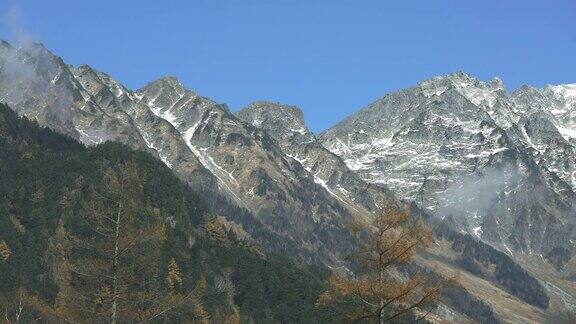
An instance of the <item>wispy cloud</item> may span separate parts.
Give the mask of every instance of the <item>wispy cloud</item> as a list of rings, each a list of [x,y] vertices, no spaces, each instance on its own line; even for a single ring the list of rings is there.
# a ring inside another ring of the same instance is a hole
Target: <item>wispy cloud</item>
[[[56,83],[57,78],[64,72],[65,68],[59,65],[57,60],[43,47],[34,45],[35,39],[22,25],[22,13],[18,6],[13,5],[4,12],[0,13],[0,26],[7,31],[7,40],[11,43],[12,47],[0,47],[0,101],[9,104],[14,110],[31,118],[50,119],[54,123],[68,126],[70,118],[70,109],[74,104],[74,97],[64,83]]]
[[[439,213],[442,215],[452,215],[467,223],[470,221],[475,222],[480,222],[494,206],[494,204],[498,197],[505,188],[514,184],[519,180],[519,176],[511,166],[505,166],[500,168],[490,167],[484,168],[481,172],[465,176],[451,185],[443,192],[437,196],[439,203]]]
[[[7,35],[12,43],[17,47],[26,46],[32,43],[34,39],[31,33],[24,28],[22,24],[22,13],[19,7],[15,5],[11,5],[1,16],[3,17],[1,21],[4,28],[8,31],[9,35]]]

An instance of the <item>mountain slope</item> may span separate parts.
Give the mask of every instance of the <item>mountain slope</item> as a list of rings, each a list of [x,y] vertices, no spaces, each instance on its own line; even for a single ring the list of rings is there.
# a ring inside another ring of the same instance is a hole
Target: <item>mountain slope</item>
[[[264,223],[281,236],[299,237],[298,241],[310,249],[326,256],[335,253],[331,258],[335,261],[339,259],[337,251],[347,251],[350,247],[351,239],[343,227],[352,217],[349,211],[345,208],[324,189],[313,181],[313,177],[296,161],[284,153],[266,132],[245,123],[229,112],[226,106],[216,104],[185,89],[175,79],[165,78],[151,83],[136,93],[144,102],[148,102],[157,115],[163,116],[167,120],[180,132],[190,148],[208,169],[218,178],[220,183],[234,196],[236,201],[250,209]]]
[[[308,171],[314,176],[314,181],[323,186],[334,196],[355,213],[364,214],[376,211],[389,200],[394,198],[392,193],[385,186],[376,186],[363,181],[357,174],[350,170],[340,158],[324,148],[307,127],[304,120],[302,111],[296,107],[266,102],[255,102],[236,113],[238,117],[256,127],[260,127],[273,137],[285,153],[299,162]]]
[[[107,75],[84,65],[77,68],[65,65],[63,61],[38,44],[16,49],[2,42],[0,57],[0,97],[18,112],[90,145],[109,141],[118,141],[154,154],[204,197],[212,209],[242,227],[267,248],[299,255],[309,261],[337,263],[350,250],[353,239],[344,227],[352,218],[351,212],[322,186],[314,182],[314,177],[296,161],[285,154],[267,133],[243,122],[230,113],[227,108],[186,89],[174,78],[162,78],[136,92],[130,91]]]
[[[134,198],[143,206],[148,206],[160,215],[166,228],[166,239],[157,263],[147,264],[149,268],[159,267],[161,278],[165,278],[167,264],[172,258],[180,265],[182,288],[191,290],[198,284],[201,274],[207,279],[204,306],[214,321],[223,321],[225,314],[236,311],[244,321],[312,321],[313,304],[322,288],[323,271],[304,266],[299,266],[283,258],[262,253],[258,247],[234,234],[218,227],[199,197],[173,175],[168,168],[148,154],[132,150],[123,145],[112,143],[86,148],[70,138],[40,127],[25,119],[19,119],[6,105],[0,105],[0,174],[3,180],[0,186],[0,240],[9,247],[10,255],[0,257],[0,302],[3,310],[18,305],[18,289],[24,289],[26,296],[23,319],[40,318],[60,321],[73,315],[58,307],[68,292],[64,262],[73,256],[61,256],[59,251],[67,242],[59,236],[59,231],[75,231],[75,223],[81,220],[84,207],[94,202],[93,190],[103,193],[105,189],[98,187],[105,183],[106,171],[120,169],[129,162],[136,166],[143,186],[143,196]],[[176,307],[164,315],[166,321],[197,320],[197,315],[183,296],[181,307]],[[169,293],[168,281],[162,280],[158,294]],[[81,322],[97,320],[96,313],[89,318],[83,318]],[[76,197],[72,200],[66,199],[73,191]],[[282,282],[290,282],[290,287],[278,283]]]
[[[74,67],[58,64],[61,60],[44,49],[42,58],[34,56],[30,49],[13,49],[3,45],[19,59],[0,57],[0,97],[14,105],[17,112],[91,145],[108,140],[119,141],[153,154],[202,196],[221,222],[249,241],[256,240],[267,250],[279,252],[314,263],[348,266],[340,260],[353,248],[354,242],[345,225],[355,217],[368,217],[388,199],[398,199],[385,185],[365,178],[346,157],[331,153],[306,127],[300,110],[285,105],[257,102],[234,115],[226,107],[186,89],[173,77],[159,79],[136,91],[129,90],[107,75],[86,66]],[[452,246],[436,255],[439,259],[465,271],[476,271],[475,263],[483,263],[487,268],[512,269],[508,272],[496,271],[497,275],[488,271],[470,274],[508,293],[519,303],[528,303],[544,309],[548,306],[548,299],[541,285],[504,254],[494,254],[490,247],[471,238],[463,239],[450,228],[451,235],[442,234]],[[453,103],[441,105],[444,112],[448,112],[452,105],[464,105],[454,115],[461,119],[472,113],[473,117],[486,119],[487,134],[477,135],[490,137],[484,145],[491,150],[500,150],[504,142],[519,145],[518,137],[505,136],[499,123],[510,126],[516,122],[509,113],[499,115],[500,110],[488,110],[486,114],[458,91],[451,90]],[[489,307],[468,292],[473,286],[454,291],[443,309],[454,316],[465,316],[478,320],[494,317]],[[74,93],[79,92],[82,99],[61,106],[49,99],[61,93]],[[523,167],[531,163],[530,156],[510,154],[499,159],[506,162],[512,161]],[[14,66],[31,71],[27,77],[14,78]],[[71,80],[59,87],[52,83],[61,73]],[[41,66],[54,66],[44,78],[36,74]],[[465,228],[462,220],[456,219],[457,211],[449,218],[458,228]],[[548,196],[554,198],[562,182],[558,180]],[[392,181],[396,175],[410,177],[412,172],[407,167],[403,174],[389,174]],[[564,260],[564,250],[554,250],[556,259]],[[427,215],[417,207],[413,206],[414,217]],[[556,204],[553,199],[546,198],[537,204]],[[515,195],[516,199],[531,202],[531,197]],[[486,102],[500,104],[498,100],[486,95]],[[549,218],[553,222],[560,219],[555,210]],[[44,87],[47,91],[33,92],[34,86]],[[411,190],[410,186],[395,185],[397,189]],[[414,102],[417,98],[409,94],[405,99]],[[497,218],[494,233],[500,234]],[[455,255],[453,260],[446,261],[446,255]],[[54,111],[59,112],[61,118],[54,118]],[[517,277],[527,279],[522,282],[514,281]],[[472,310],[469,304],[482,305]],[[407,141],[417,141],[413,138],[406,135]],[[513,112],[512,106],[506,103],[506,108]],[[533,214],[540,214],[539,209],[533,209]],[[36,57],[31,61],[20,57]],[[441,124],[435,131],[442,132]],[[477,90],[466,88],[472,93]]]
[[[547,255],[554,249],[574,250],[575,195],[569,177],[574,158],[573,145],[558,132],[555,120],[547,115],[555,106],[542,105],[534,114],[517,103],[523,95],[508,96],[500,80],[496,79],[488,83],[481,82],[463,73],[454,74],[425,81],[412,88],[387,95],[323,133],[320,137],[324,146],[341,157],[349,167],[369,182],[386,184],[403,198],[413,200],[442,217],[446,217],[459,229],[478,236],[503,250]],[[539,153],[538,147],[546,149]]]
[[[310,170],[323,182],[335,193],[342,190],[349,198],[358,193],[358,197],[383,197],[396,200],[397,198],[384,187],[370,185],[356,175],[337,157],[319,145],[313,134],[306,128],[301,111],[295,107],[264,102],[257,102],[238,112],[238,116],[264,129],[273,136],[285,152],[299,160],[303,166]],[[489,281],[487,289],[503,290],[519,299],[516,305],[529,304],[537,307],[534,313],[528,317],[536,321],[542,318],[542,309],[548,308],[549,302],[544,286],[507,256],[487,245],[454,231],[441,222],[429,217],[426,212],[413,205],[412,211],[413,217],[424,217],[430,220],[437,236],[442,242],[443,249],[434,248],[427,254],[432,256],[441,262],[442,266],[463,271],[479,282]],[[459,293],[448,290],[443,298],[451,308],[479,320],[484,316],[490,316],[487,312],[474,313],[474,310],[467,308],[464,303],[455,302]],[[465,282],[463,287],[468,292],[474,294],[476,290],[475,284]],[[347,177],[338,177],[338,175],[351,175],[353,182],[339,181]],[[364,206],[351,199],[349,204],[357,206],[357,211]],[[336,175],[324,182],[321,177],[325,175]],[[358,187],[371,189],[359,192],[353,190]],[[507,317],[498,309],[498,316],[502,318]],[[378,212],[378,207],[369,206],[373,212]],[[474,303],[469,296],[465,298],[470,303]],[[553,306],[563,309],[562,304]],[[422,260],[420,264],[429,264]],[[351,186],[358,183],[361,186]],[[492,270],[479,270],[484,268]]]

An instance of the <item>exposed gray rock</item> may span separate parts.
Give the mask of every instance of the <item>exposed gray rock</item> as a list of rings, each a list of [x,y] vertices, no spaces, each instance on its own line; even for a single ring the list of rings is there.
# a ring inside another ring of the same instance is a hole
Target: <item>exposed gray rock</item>
[[[314,177],[296,161],[285,154],[275,141],[264,130],[245,123],[229,112],[227,107],[184,88],[177,79],[170,77],[160,79],[135,92],[126,88],[109,76],[86,65],[78,67],[69,66],[38,43],[29,47],[16,49],[3,42],[0,46],[0,99],[7,103],[19,113],[80,140],[88,146],[108,141],[118,141],[139,149],[146,150],[157,156],[179,176],[204,196],[214,211],[241,225],[265,246],[275,250],[289,250],[308,259],[312,258],[331,263],[339,262],[351,248],[353,239],[345,227],[353,216],[349,208],[326,189],[314,181]]]
[[[365,215],[376,211],[385,204],[387,200],[394,199],[393,195],[385,186],[371,184],[363,180],[354,172],[349,169],[341,158],[324,148],[306,126],[302,112],[298,107],[266,102],[255,102],[237,113],[238,117],[255,126],[263,129],[275,139],[285,153],[298,161],[308,171],[313,175],[315,182],[323,186],[335,197],[339,200],[354,213]]]
[[[415,87],[387,95],[321,134],[320,138],[325,147],[341,157],[350,168],[371,183],[386,184],[403,198],[414,200],[442,218],[446,218],[460,230],[471,233],[510,253],[518,252],[544,254],[559,246],[574,251],[574,245],[576,216],[574,206],[575,172],[574,135],[574,87],[567,85],[538,89],[523,87],[510,96],[505,91],[501,81],[482,82],[462,72],[423,81]]]
[[[225,105],[220,105],[183,88],[175,78],[163,78],[147,85],[136,93],[151,107],[154,113],[169,121],[181,134],[190,149],[200,160],[207,169],[218,178],[222,190],[229,193],[238,204],[250,210],[266,225],[277,234],[283,237],[294,237],[306,247],[336,260],[340,258],[338,251],[345,251],[350,248],[351,238],[343,227],[352,216],[349,210],[328,191],[314,181],[314,177],[295,160],[284,153],[276,141],[269,136],[267,132],[244,122],[231,113]]]

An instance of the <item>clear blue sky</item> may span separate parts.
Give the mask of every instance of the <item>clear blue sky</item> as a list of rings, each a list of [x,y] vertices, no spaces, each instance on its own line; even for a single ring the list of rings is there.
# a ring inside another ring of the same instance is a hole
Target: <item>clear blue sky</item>
[[[484,79],[500,76],[510,91],[522,84],[576,83],[576,0],[554,1],[446,1],[442,0],[398,1],[277,0],[273,1],[232,0],[144,1],[1,0],[0,5],[1,20],[0,37],[13,41],[18,37],[14,30],[22,29],[44,44],[70,64],[77,65],[85,63],[110,74],[130,88],[136,89],[156,78],[166,75],[176,75],[185,85],[201,94],[227,104],[234,112],[254,100],[269,100],[301,106],[312,130],[321,131],[386,93],[413,85],[424,78],[462,70]]]

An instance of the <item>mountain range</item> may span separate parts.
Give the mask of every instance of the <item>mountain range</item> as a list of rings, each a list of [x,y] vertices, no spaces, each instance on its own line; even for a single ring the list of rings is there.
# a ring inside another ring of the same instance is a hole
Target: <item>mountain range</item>
[[[549,311],[576,309],[576,284],[574,279],[576,162],[576,85],[562,85],[539,88],[524,86],[509,94],[499,78],[486,83],[460,71],[424,81],[411,88],[386,95],[320,134],[314,134],[307,128],[302,111],[294,106],[268,102],[255,102],[234,114],[225,106],[187,89],[174,77],[161,78],[136,91],[128,89],[108,75],[85,65],[72,67],[38,43],[16,48],[3,41],[0,45],[0,99],[18,113],[90,146],[115,141],[151,153],[204,198],[212,211],[226,219],[229,225],[270,251],[281,252],[308,262],[336,267],[346,265],[345,258],[356,244],[347,224],[357,219],[368,219],[389,200],[409,202],[415,216],[425,216],[435,229],[439,239],[431,252],[421,256],[420,264],[443,271],[458,269],[465,272],[460,293],[483,304],[505,323],[520,318],[526,321],[541,322]],[[436,312],[440,318],[481,320],[452,296],[447,296],[443,307]]]
[[[574,250],[574,238],[576,174],[575,164],[576,126],[576,85],[549,86],[543,89],[524,86],[509,95],[500,80],[496,78],[489,82],[482,82],[464,73],[459,72],[425,81],[415,87],[385,96],[320,135],[322,144],[345,161],[346,165],[370,183],[384,183],[402,197],[418,202],[426,209],[443,218],[448,218],[458,229],[472,234],[509,253],[535,254],[553,258],[559,254],[572,255]]]

